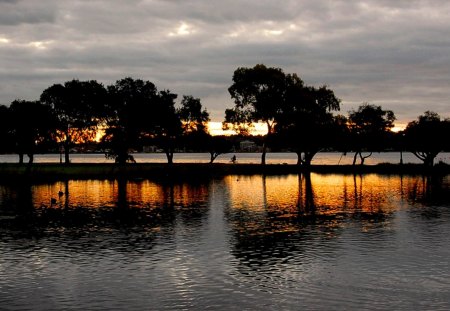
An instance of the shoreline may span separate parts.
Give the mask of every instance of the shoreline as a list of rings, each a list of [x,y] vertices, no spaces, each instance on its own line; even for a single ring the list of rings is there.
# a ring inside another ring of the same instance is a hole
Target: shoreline
[[[304,173],[335,174],[356,174],[407,175],[450,175],[450,165],[438,164],[433,167],[425,167],[421,164],[403,164],[349,165],[312,165],[308,168],[290,164],[268,164],[264,165],[258,164],[186,163],[176,163],[172,164],[162,163],[132,163],[124,165],[105,163],[74,163],[69,165],[50,163],[36,163],[31,165],[14,163],[0,163],[0,176],[1,182],[12,180],[43,180],[88,179],[145,178],[151,179],[155,178],[162,179],[192,179],[218,177],[229,175],[253,175],[257,174],[274,175],[284,175]]]

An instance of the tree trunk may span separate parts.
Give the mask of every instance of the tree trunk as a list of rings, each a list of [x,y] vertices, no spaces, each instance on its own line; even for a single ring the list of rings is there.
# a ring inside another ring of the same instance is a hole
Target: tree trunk
[[[266,164],[266,153],[267,149],[266,144],[264,141],[263,146],[261,160],[261,164],[264,165]]]
[[[266,121],[268,131],[266,136],[264,137],[262,153],[261,162],[262,165],[265,165],[266,163],[267,144],[268,139],[270,134],[271,134],[272,130],[272,126],[269,121]]]
[[[167,152],[166,150],[166,155],[168,162],[168,164],[173,164],[173,151],[169,150]]]
[[[212,164],[219,154],[218,153],[210,152],[210,162],[208,163]]]
[[[19,155],[19,164],[23,164],[24,162],[24,154],[22,153],[17,154]]]
[[[434,164],[434,157],[433,157],[430,155],[429,155],[425,158],[424,163],[424,165],[428,167],[432,167]]]
[[[64,162],[66,165],[70,164],[70,143],[67,139],[64,144]]]
[[[299,152],[296,152],[297,156],[297,165],[300,166],[301,166],[303,162],[302,161],[301,154],[303,153]]]
[[[362,157],[362,152],[359,153],[361,162],[360,165],[364,165],[365,159],[370,157],[372,154],[372,152],[368,153],[370,154],[364,157],[363,155]]]
[[[34,160],[34,154],[32,153],[28,153],[30,154],[27,154],[29,158],[28,164],[33,164]]]
[[[317,153],[319,151],[308,151],[310,152],[305,152],[305,157],[304,162],[305,166],[310,167],[312,162],[312,160]]]
[[[355,155],[354,155],[352,164],[353,166],[356,165],[356,160],[359,153],[360,155],[360,152],[359,151],[355,152]]]

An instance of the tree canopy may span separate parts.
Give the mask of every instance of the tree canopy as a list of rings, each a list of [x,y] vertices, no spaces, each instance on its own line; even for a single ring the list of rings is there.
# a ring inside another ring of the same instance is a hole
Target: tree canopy
[[[303,82],[295,75],[286,75],[287,84],[284,101],[281,111],[278,116],[275,129],[278,137],[282,140],[284,145],[296,152],[298,156],[298,164],[309,166],[315,154],[325,148],[330,147],[335,137],[337,123],[333,120],[335,119],[331,112],[340,110],[340,101],[335,95],[333,91],[324,86],[317,88],[304,86]]]
[[[309,165],[314,155],[328,144],[324,142],[331,137],[333,125],[333,116],[331,112],[340,110],[340,101],[335,95],[333,91],[324,86],[317,88],[305,85],[303,81],[295,74],[285,74],[281,68],[269,68],[260,64],[252,68],[239,68],[234,72],[232,85],[228,90],[235,103],[234,108],[225,110],[224,125],[231,127],[238,132],[246,131],[243,125],[249,125],[253,122],[264,122],[267,126],[267,134],[263,143],[262,164],[265,164],[266,149],[267,143],[271,141],[270,136],[274,134],[299,155],[299,164]],[[314,132],[314,136],[306,134]]]
[[[55,84],[44,90],[40,97],[40,101],[51,109],[56,117],[57,121],[56,128],[56,133],[64,148],[65,154],[65,163],[69,165],[70,161],[69,155],[70,150],[75,143],[84,142],[91,140],[96,136],[98,127],[106,116],[106,111],[105,106],[107,98],[107,92],[103,85],[94,80],[88,81],[71,80],[61,84]]]
[[[122,164],[134,161],[131,152],[145,150],[162,150],[166,155],[168,164],[173,162],[174,152],[181,151],[209,152],[211,164],[220,154],[236,149],[242,139],[247,139],[254,122],[265,123],[268,135],[252,137],[253,142],[262,147],[261,163],[265,164],[268,147],[283,151],[294,151],[298,156],[298,165],[309,166],[317,152],[324,150],[354,151],[353,165],[360,157],[361,163],[375,151],[392,150],[409,150],[428,166],[432,166],[436,157],[441,151],[450,150],[450,143],[443,138],[450,133],[450,120],[441,118],[436,112],[427,111],[409,124],[404,131],[395,135],[391,132],[396,118],[393,112],[372,104],[364,103],[349,112],[347,117],[335,114],[340,110],[341,102],[332,89],[325,85],[317,87],[307,85],[296,73],[285,73],[282,69],[258,64],[253,67],[239,67],[234,71],[232,83],[228,90],[235,106],[225,110],[224,128],[231,129],[242,135],[214,137],[208,132],[209,113],[202,105],[201,99],[190,95],[184,95],[179,103],[175,102],[178,96],[169,90],[158,90],[155,84],[149,81],[128,77],[121,79],[106,87],[94,80],[85,81],[73,80],[50,86],[43,91],[39,101],[14,100],[9,106],[0,105],[0,124],[1,152],[17,152],[21,164],[26,154],[32,163],[34,154],[40,150],[55,152],[59,151],[58,144],[64,149],[65,163],[70,163],[69,153],[72,148],[79,150],[103,149],[107,156]],[[97,141],[102,132],[101,142]]]

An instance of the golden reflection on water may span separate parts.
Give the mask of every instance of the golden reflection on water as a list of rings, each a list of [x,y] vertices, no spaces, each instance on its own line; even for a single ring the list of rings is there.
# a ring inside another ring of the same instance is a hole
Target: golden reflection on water
[[[381,211],[388,211],[395,208],[391,201],[401,190],[401,179],[397,176],[392,178],[378,175],[330,175],[310,174],[312,175],[264,176],[260,175],[248,176],[229,176],[226,180],[227,186],[230,192],[230,200],[235,208],[243,208],[262,211],[269,207],[276,207],[280,209],[290,209],[295,210],[305,208],[317,208],[319,213],[326,214],[346,210],[356,209],[368,212]]]
[[[449,183],[448,177],[438,180],[417,176],[413,177],[389,176],[371,174],[365,175],[299,174],[301,175],[273,176],[256,175],[248,176],[227,176],[215,186],[214,182],[166,184],[148,180],[129,181],[107,180],[72,180],[43,185],[32,185],[31,192],[33,205],[40,207],[114,207],[124,203],[136,207],[150,207],[165,204],[184,206],[207,202],[211,191],[217,191],[217,185],[221,185],[231,208],[249,213],[264,214],[272,214],[278,217],[288,217],[306,215],[332,215],[357,212],[370,213],[389,213],[402,206],[403,199],[411,202],[438,197],[442,199],[446,194],[438,189],[446,189]]]
[[[394,211],[402,206],[403,181],[399,176],[363,175],[341,175],[301,174],[299,175],[277,176],[254,175],[250,176],[230,176],[225,179],[226,186],[229,191],[230,210],[227,214],[233,230],[243,236],[262,236],[269,233],[276,234],[288,234],[299,230],[298,223],[313,222],[323,226],[323,234],[330,239],[337,234],[336,229],[342,226],[349,219],[357,219],[362,231],[368,231],[372,228],[374,223],[387,220]]]
[[[158,206],[165,203],[181,205],[187,205],[193,202],[204,201],[208,194],[208,187],[205,185],[197,185],[181,184],[166,186],[147,180],[138,181],[98,180],[72,180],[58,182],[46,185],[39,185],[33,186],[33,201],[35,206],[68,207],[114,207],[119,203],[124,201],[130,204],[134,207],[141,207]],[[57,201],[52,203],[52,199]]]

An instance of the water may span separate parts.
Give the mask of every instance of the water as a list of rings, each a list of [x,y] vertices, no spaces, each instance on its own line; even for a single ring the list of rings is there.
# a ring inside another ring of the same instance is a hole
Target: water
[[[73,180],[44,184],[0,184],[0,310],[302,310],[449,310],[450,301],[450,177],[426,178],[420,176],[344,175],[311,174],[311,176],[229,176],[186,183],[175,183],[150,180]]]
[[[345,155],[341,153],[331,152],[321,152],[314,157],[312,164],[342,165],[347,164],[352,164],[353,158],[353,154],[349,153]],[[261,163],[261,153],[229,153],[220,155],[215,161],[217,163],[229,163],[233,154],[236,155],[238,163]],[[391,163],[396,164],[400,162],[400,152],[384,152],[382,153],[373,153],[373,155],[365,160],[365,164],[372,165],[382,163]],[[211,156],[207,153],[174,153],[174,163],[208,163]],[[106,159],[104,154],[71,154],[70,158],[73,163],[113,163],[112,159]],[[268,153],[266,161],[269,164],[297,164],[297,155],[294,153]],[[167,159],[164,153],[136,153],[132,155],[138,163],[167,163]],[[34,161],[37,163],[60,163],[60,154],[36,154]],[[402,156],[404,163],[424,163],[411,153],[405,151]],[[12,154],[8,155],[0,155],[0,163],[17,163],[19,160],[18,155]],[[436,157],[435,162],[442,162],[450,164],[450,153],[443,152]],[[27,156],[24,161],[28,161]]]

